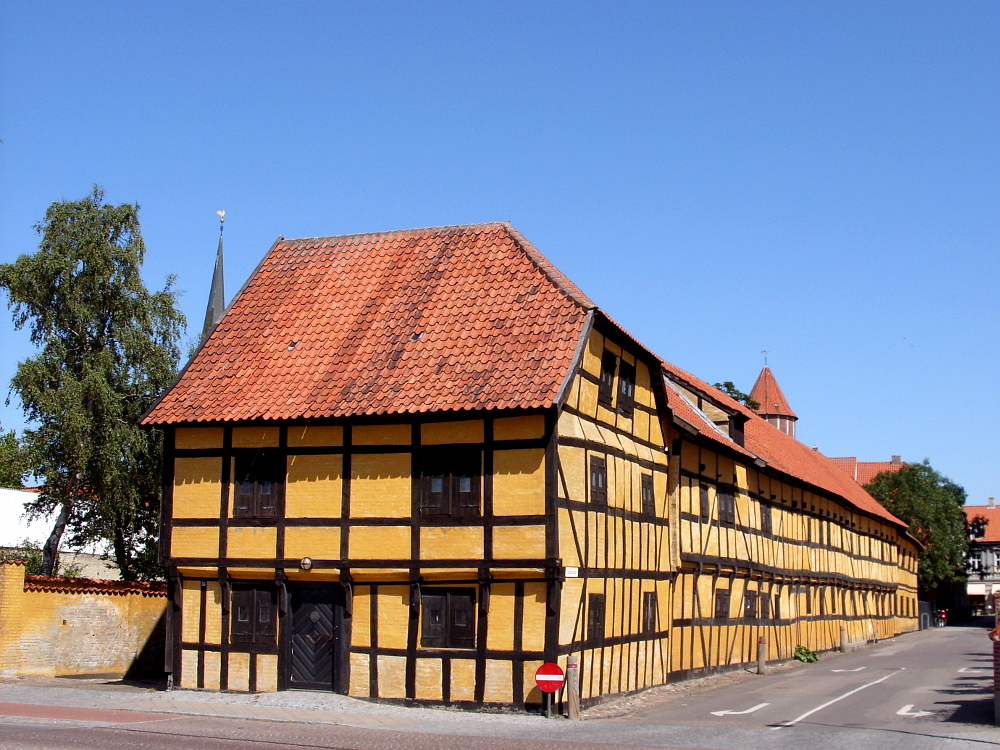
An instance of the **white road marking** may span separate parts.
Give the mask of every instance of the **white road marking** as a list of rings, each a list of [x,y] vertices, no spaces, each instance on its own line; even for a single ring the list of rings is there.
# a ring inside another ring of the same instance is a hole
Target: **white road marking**
[[[979,668],[966,668],[964,667],[957,670],[960,673],[974,672],[987,671]]]
[[[896,713],[901,716],[918,717],[929,715],[933,712],[925,711],[917,711],[913,712],[909,710],[913,708],[913,704],[907,704],[898,711]]]
[[[790,721],[771,727],[772,730],[789,727],[817,712],[870,686],[880,683],[888,679],[898,672],[893,672],[878,679],[854,689],[815,708]]]
[[[742,711],[727,710],[715,711],[709,713],[717,716],[732,715],[745,715],[756,711],[771,704],[767,703],[762,703]]]
[[[853,669],[834,669],[830,671],[840,673],[847,672],[857,672],[867,668],[863,666]]]

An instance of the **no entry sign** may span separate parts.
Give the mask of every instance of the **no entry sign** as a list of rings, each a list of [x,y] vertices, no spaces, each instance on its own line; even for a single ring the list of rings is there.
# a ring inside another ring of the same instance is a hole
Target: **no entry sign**
[[[535,675],[536,686],[543,692],[548,693],[553,693],[559,690],[563,686],[565,679],[563,671],[557,664],[549,663],[545,663],[538,668]]]

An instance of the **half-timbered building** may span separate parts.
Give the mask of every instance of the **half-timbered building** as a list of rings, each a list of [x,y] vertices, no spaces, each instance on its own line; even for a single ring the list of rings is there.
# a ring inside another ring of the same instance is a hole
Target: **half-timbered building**
[[[758,635],[767,634],[770,659],[790,658],[796,644],[819,650],[836,647],[843,624],[853,639],[884,637],[915,628],[915,547],[903,525],[832,464],[716,389],[662,360],[622,329],[506,223],[293,240],[278,239],[179,378],[142,421],[166,432],[161,553],[171,577],[170,666],[176,686],[251,691],[312,688],[369,698],[480,706],[522,706],[540,701],[532,677],[539,664],[582,656],[582,696],[588,701],[754,660]]]

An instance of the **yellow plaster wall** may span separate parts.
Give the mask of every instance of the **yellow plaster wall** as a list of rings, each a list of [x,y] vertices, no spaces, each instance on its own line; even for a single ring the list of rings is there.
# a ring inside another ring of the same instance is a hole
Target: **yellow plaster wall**
[[[333,426],[288,426],[287,431],[288,447],[333,447],[343,445],[343,428],[338,425]]]
[[[353,697],[370,697],[370,675],[369,654],[350,653],[350,681],[348,690],[348,694]]]
[[[173,505],[173,518],[219,518],[222,493],[222,459],[215,457],[179,457],[174,460]]]
[[[434,700],[442,700],[442,659],[418,658],[416,662],[415,675],[415,695],[417,699]]]
[[[543,583],[525,583],[524,588],[522,637],[522,649],[530,651],[542,651],[544,647],[544,642],[546,615],[546,597],[547,585]]]
[[[333,455],[289,455],[287,461],[287,477],[285,493],[286,518],[336,518],[341,516],[342,496],[342,475],[343,457],[337,453]]]
[[[409,614],[410,586],[379,586],[378,590],[377,611],[377,646],[381,648],[398,649],[405,649],[407,645],[407,638]]]
[[[499,450],[494,452],[493,505],[495,515],[543,515],[545,511],[545,480],[544,449]]]
[[[495,526],[493,532],[493,556],[498,559],[544,559],[546,547],[545,540],[545,526]]]
[[[513,440],[536,439],[544,437],[545,429],[545,420],[543,415],[529,415],[531,416],[510,417],[494,419],[493,432],[494,441]]]
[[[349,558],[360,559],[410,559],[410,526],[353,526],[348,533]]]
[[[232,432],[232,447],[237,448],[254,448],[277,447],[279,443],[279,428],[275,426],[252,426],[248,427],[233,427]]]
[[[451,659],[451,699],[455,701],[472,701],[475,697],[476,671],[476,662],[472,659]]]
[[[176,449],[210,449],[223,447],[223,428],[176,428],[174,443]]]
[[[273,654],[258,654],[256,657],[257,661],[256,668],[256,689],[260,692],[273,692],[278,690],[278,668],[277,655]]]
[[[222,640],[222,588],[218,581],[208,581],[206,596],[206,621],[205,642],[211,644],[220,644]]]
[[[341,529],[336,527],[285,527],[284,557],[288,559],[300,559],[304,557],[309,557],[315,559],[340,559]]]
[[[391,425],[355,425],[352,429],[352,441],[354,445],[410,445],[412,441],[412,429],[410,424],[393,424]]]
[[[227,558],[259,559],[274,558],[276,554],[276,527],[230,527],[228,531],[227,544]]]
[[[406,693],[405,686],[406,664],[406,657],[399,656],[377,655],[378,684],[379,698],[404,698]]]
[[[514,646],[514,630],[515,588],[514,584],[492,584],[490,591],[487,636],[487,648],[491,650],[512,650]]]
[[[198,527],[175,527],[171,531],[171,556],[177,558],[218,558],[219,550],[219,529],[215,527],[202,528]]]
[[[244,691],[245,692],[249,690],[249,678],[250,654],[239,652],[230,652],[228,660],[228,685],[230,690]]]
[[[350,510],[352,517],[381,517],[408,518],[411,514],[411,455],[407,453],[386,453],[382,454],[354,454],[351,459]]]
[[[421,444],[426,445],[475,443],[482,443],[484,439],[484,420],[464,420],[463,421],[441,422],[426,423],[421,425],[420,432]]]
[[[469,526],[465,527],[421,527],[420,532],[420,555],[422,559],[434,560],[447,559],[482,559],[484,554],[483,539],[483,528],[479,526]]]

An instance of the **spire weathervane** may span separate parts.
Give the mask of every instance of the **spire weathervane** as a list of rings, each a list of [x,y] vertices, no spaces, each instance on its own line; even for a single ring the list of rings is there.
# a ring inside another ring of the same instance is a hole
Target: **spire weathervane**
[[[764,356],[764,362],[765,368],[768,364],[768,360],[767,356],[769,352],[767,351],[769,350],[762,350],[761,352]]]
[[[220,210],[216,212],[220,219],[220,234],[215,265],[202,335],[202,342],[206,339],[221,319],[225,308],[223,261],[223,233],[225,217],[225,210]]]

